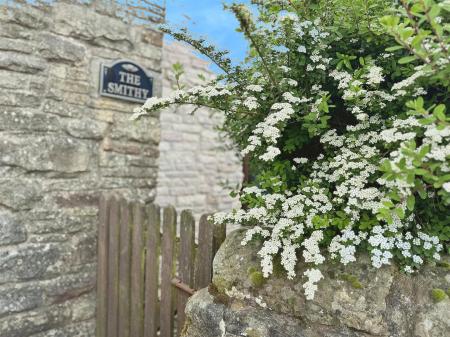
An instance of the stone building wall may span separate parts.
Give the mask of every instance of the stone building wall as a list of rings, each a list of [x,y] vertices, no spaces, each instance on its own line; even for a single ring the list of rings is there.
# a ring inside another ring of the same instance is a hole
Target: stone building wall
[[[192,209],[196,216],[206,212],[229,210],[236,205],[236,201],[229,196],[229,192],[224,185],[228,185],[234,187],[242,182],[242,166],[240,161],[215,129],[221,119],[220,113],[205,109],[200,109],[191,114],[193,106],[171,108],[160,113],[161,130],[160,154],[156,203],[163,206],[170,204],[175,205],[177,209]],[[182,63],[185,73],[180,80],[187,88],[206,83],[197,76],[200,74],[211,80],[213,73],[208,69],[209,63],[196,57],[188,47],[175,42],[168,42],[163,49],[163,95],[169,95],[176,86],[172,65],[177,62]]]
[[[155,79],[155,94],[161,94],[161,73],[162,35],[156,31],[128,25],[105,8],[83,5],[75,5],[76,1],[55,1],[52,6],[15,6],[19,1],[8,1],[10,7],[0,0],[0,296],[0,337],[51,337],[94,336],[97,211],[98,195],[104,191],[113,191],[149,202],[154,199],[157,174],[158,145],[160,136],[159,119],[156,115],[140,123],[131,123],[128,118],[136,104],[98,96],[100,63],[125,58],[135,61],[151,72]]]

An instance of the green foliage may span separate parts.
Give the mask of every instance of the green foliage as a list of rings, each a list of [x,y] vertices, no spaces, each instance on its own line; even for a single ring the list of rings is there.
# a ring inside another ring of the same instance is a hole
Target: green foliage
[[[255,1],[256,10],[252,11],[242,4],[231,4],[225,8],[234,13],[240,24],[239,29],[251,45],[243,64],[233,66],[225,51],[219,51],[204,40],[191,37],[186,30],[174,31],[167,28],[162,30],[195,47],[223,70],[223,74],[208,85],[176,93],[175,97],[147,102],[136,116],[174,104],[187,104],[207,107],[222,111],[225,120],[220,128],[250,162],[254,179],[237,192],[245,208],[216,216],[216,220],[241,224],[252,228],[248,240],[254,236],[263,240],[270,247],[260,251],[264,277],[275,271],[277,258],[282,255],[280,262],[290,278],[295,274],[296,254],[301,252],[306,262],[318,265],[326,258],[310,251],[325,250],[345,264],[353,260],[353,248],[370,252],[373,266],[379,267],[395,259],[406,273],[418,268],[427,260],[438,261],[440,252],[450,250],[450,131],[449,102],[450,56],[449,19],[450,7],[447,2],[430,0],[401,0],[398,4],[387,0],[277,0]],[[309,274],[320,280],[319,275],[313,271]]]
[[[434,302],[437,303],[442,301],[449,298],[448,297],[448,296],[444,290],[437,288],[431,290],[431,296]]]

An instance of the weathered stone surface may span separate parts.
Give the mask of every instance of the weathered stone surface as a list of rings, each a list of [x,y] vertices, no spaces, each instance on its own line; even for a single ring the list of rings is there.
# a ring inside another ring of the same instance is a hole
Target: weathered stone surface
[[[91,11],[88,16],[89,8],[61,3],[54,7],[55,19],[55,32],[62,35],[71,36],[88,41],[93,44],[127,52],[131,50],[132,46],[132,39],[129,34],[130,28],[124,23],[110,17],[101,15]],[[70,16],[66,15],[68,11],[72,14]]]
[[[81,118],[86,115],[87,109],[83,106],[74,104],[70,104],[66,102],[62,102],[57,96],[56,100],[50,99],[46,100],[43,105],[43,112],[50,114],[53,114],[66,117],[72,117]]]
[[[0,246],[4,245],[8,245],[20,243],[25,241],[27,237],[26,231],[23,224],[16,220],[11,212],[0,211]]]
[[[137,122],[131,122],[129,119],[130,116],[126,116],[129,118],[122,120],[124,121],[117,122],[116,126],[111,131],[111,139],[119,139],[123,138],[138,142],[147,143],[151,142],[155,144],[159,144],[160,138],[160,130],[158,121],[151,119],[147,119]]]
[[[0,319],[0,330],[4,336],[11,337],[21,337],[28,336],[59,327],[64,324],[70,322],[71,314],[71,309],[62,305],[56,305],[58,306],[47,307],[7,317]]]
[[[31,179],[25,179],[15,178],[13,179],[0,179],[0,205],[6,206],[8,208],[14,210],[28,210],[32,208],[42,197],[39,192],[40,188],[40,185],[38,181]]]
[[[42,288],[32,282],[31,284],[19,285],[14,285],[0,286],[0,318],[6,314],[10,314],[17,313],[33,309],[44,304],[45,295]]]
[[[87,321],[79,322],[62,327],[58,327],[32,336],[36,337],[95,337],[95,322],[96,321],[92,320]]]
[[[234,302],[231,306],[226,306],[222,303],[217,302],[207,289],[203,289],[198,292],[189,300],[186,311],[188,319],[183,331],[182,336],[196,337],[238,337],[242,336],[257,337],[307,337],[300,329],[301,321],[268,311],[252,307],[245,307],[243,303]],[[349,337],[356,337],[356,335],[346,335]]]
[[[23,109],[11,108],[9,109],[2,112],[4,113],[0,113],[0,130],[12,130],[19,131],[17,130],[36,131],[55,131],[60,129],[59,120],[54,116],[47,114],[42,113],[36,109]]]
[[[9,7],[6,12],[5,21],[13,22],[23,27],[39,30],[44,29],[49,25],[49,19],[46,12],[44,8],[40,8],[29,6],[25,6],[21,5],[23,6]]]
[[[0,142],[0,164],[20,166],[28,170],[39,171],[53,171],[69,173],[83,172],[88,170],[90,160],[91,160],[92,151],[87,144],[81,141],[63,136],[20,136],[10,135],[5,142]]]
[[[67,132],[72,136],[76,138],[87,139],[94,139],[98,140],[104,137],[108,127],[108,123],[103,122],[84,118],[80,119],[73,119],[68,122],[66,128]]]
[[[0,40],[0,50],[10,51],[14,51],[29,54],[33,52],[34,50],[34,45],[32,44],[28,41],[23,41],[16,39],[10,39],[7,38]]]
[[[46,64],[39,58],[33,56],[27,55],[23,55],[15,53],[9,52],[2,52],[0,55],[0,69],[7,69],[13,71],[24,73],[29,73],[34,74],[42,71],[46,69]]]
[[[435,304],[429,293],[434,288],[448,289],[450,285],[450,272],[447,268],[436,266],[426,266],[418,275],[410,276],[402,274],[393,266],[377,270],[370,266],[370,259],[361,258],[357,263],[346,266],[328,264],[320,267],[325,278],[319,282],[319,288],[313,300],[305,300],[302,285],[305,281],[301,275],[306,266],[301,263],[297,265],[298,276],[289,282],[284,274],[273,276],[267,279],[260,285],[256,285],[250,278],[251,273],[259,269],[258,243],[242,246],[243,231],[239,230],[230,234],[214,259],[214,269],[213,286],[209,288],[210,294],[203,290],[191,299],[187,310],[188,320],[183,337],[248,336],[351,337],[417,337],[421,336],[434,337],[446,337],[450,328],[450,302],[448,298]],[[358,286],[347,280],[350,274],[358,279]],[[234,296],[228,291],[234,287]]]
[[[60,62],[78,62],[83,60],[86,52],[86,48],[81,44],[59,36],[53,34],[45,33],[40,35],[39,39],[39,43],[37,47],[41,56],[49,60]]]
[[[11,247],[0,249],[0,283],[24,281],[34,279],[39,279],[45,276],[48,269],[58,261],[61,257],[61,252],[56,245],[50,244],[25,244],[18,247]]]
[[[2,95],[0,98],[0,105],[7,107],[20,107],[31,108],[37,106],[39,106],[41,101],[41,97],[33,93],[27,91],[11,90],[2,90]]]

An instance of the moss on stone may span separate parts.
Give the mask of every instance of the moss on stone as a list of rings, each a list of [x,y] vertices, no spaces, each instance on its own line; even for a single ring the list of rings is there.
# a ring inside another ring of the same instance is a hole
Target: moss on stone
[[[263,275],[262,272],[257,271],[253,271],[249,276],[250,281],[253,287],[258,288],[262,287],[266,280]]]
[[[448,269],[450,270],[450,263],[449,263],[445,261],[439,261],[438,263],[437,261],[437,266]]]
[[[349,282],[352,287],[356,289],[362,289],[363,287],[362,283],[359,280],[356,276],[349,274],[341,274],[339,279]]]
[[[215,277],[213,281],[214,284],[217,289],[222,292],[226,289],[230,288],[230,282],[229,282],[225,279],[221,277]]]
[[[225,294],[220,292],[214,284],[210,284],[208,287],[208,290],[209,294],[213,296],[213,302],[217,304],[222,304],[227,305],[229,304],[231,299],[230,298],[229,296]]]
[[[252,266],[247,269],[247,274],[249,275],[259,270],[258,269],[258,268],[254,266]]]
[[[431,290],[431,296],[434,302],[437,303],[442,301],[448,298],[448,296],[445,291],[439,288],[436,288]]]
[[[287,301],[289,306],[292,307],[294,307],[296,303],[296,299],[294,297],[290,297]]]

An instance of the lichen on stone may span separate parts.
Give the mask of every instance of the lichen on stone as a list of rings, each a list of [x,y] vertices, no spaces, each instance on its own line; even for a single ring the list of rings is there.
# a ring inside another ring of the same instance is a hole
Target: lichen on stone
[[[340,279],[345,281],[349,282],[352,287],[356,289],[360,289],[364,288],[362,284],[356,276],[349,274],[342,274],[341,276],[340,274]]]
[[[250,337],[261,337],[260,333],[256,330],[252,328],[247,328],[245,331],[245,336]]]
[[[434,302],[437,303],[442,301],[448,298],[448,296],[445,291],[439,288],[435,288],[431,290],[431,296]]]

